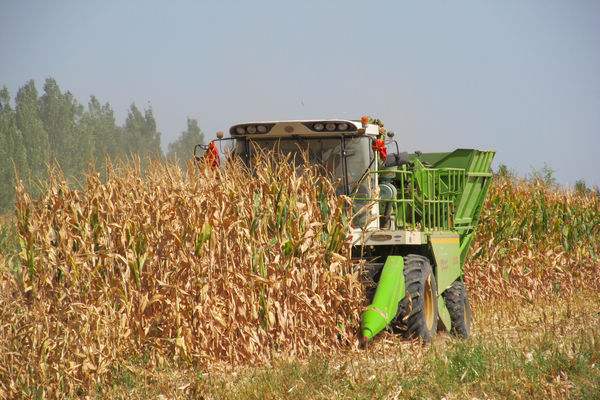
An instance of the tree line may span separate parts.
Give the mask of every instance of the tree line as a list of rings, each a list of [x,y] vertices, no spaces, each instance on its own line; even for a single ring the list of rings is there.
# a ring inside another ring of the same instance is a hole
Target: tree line
[[[18,89],[14,101],[5,85],[0,91],[0,212],[12,207],[17,176],[25,182],[35,194],[37,182],[45,180],[50,165],[58,164],[67,178],[76,182],[91,166],[100,169],[108,159],[117,159],[138,156],[143,160],[167,158],[183,166],[191,156],[195,144],[203,143],[203,134],[199,127],[197,120],[188,118],[187,127],[174,142],[169,144],[165,155],[161,148],[161,134],[158,130],[152,107],[141,109],[134,104],[129,107],[127,118],[122,126],[117,123],[112,107],[108,102],[104,103],[92,95],[85,107],[68,91],[63,91],[53,78],[47,78],[40,93],[31,79]]]

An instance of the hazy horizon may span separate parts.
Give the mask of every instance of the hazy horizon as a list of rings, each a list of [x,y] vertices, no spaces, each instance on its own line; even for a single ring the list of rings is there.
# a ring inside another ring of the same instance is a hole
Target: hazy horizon
[[[522,175],[549,164],[560,183],[571,185],[578,179],[600,186],[600,161],[597,155],[600,139],[600,3],[590,1],[485,3],[481,2],[441,3],[376,2],[367,7],[358,2],[252,2],[179,2],[167,5],[156,2],[107,2],[100,5],[63,0],[53,3],[4,1],[0,3],[0,49],[4,56],[0,64],[0,86],[6,85],[13,95],[28,79],[34,79],[40,91],[45,78],[54,77],[63,90],[69,90],[85,105],[92,94],[111,103],[121,124],[132,101],[141,107],[152,105],[162,135],[163,147],[186,128],[186,116],[197,119],[207,138],[237,122],[249,120],[327,118],[341,117],[355,119],[365,114],[384,120],[404,150],[444,151],[465,146],[497,150],[496,165],[502,162]]]

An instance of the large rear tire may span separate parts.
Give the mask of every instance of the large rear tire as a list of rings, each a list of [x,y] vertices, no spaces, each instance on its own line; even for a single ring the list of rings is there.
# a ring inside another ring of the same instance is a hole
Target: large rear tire
[[[400,302],[397,316],[393,323],[395,330],[399,331],[409,338],[417,338],[426,343],[430,342],[436,334],[438,321],[437,296],[437,291],[436,280],[429,260],[423,256],[411,254],[404,257],[405,296]]]
[[[448,289],[444,291],[442,295],[451,318],[451,329],[450,333],[458,337],[467,338],[471,335],[472,313],[467,294],[466,287],[462,281],[455,281]]]

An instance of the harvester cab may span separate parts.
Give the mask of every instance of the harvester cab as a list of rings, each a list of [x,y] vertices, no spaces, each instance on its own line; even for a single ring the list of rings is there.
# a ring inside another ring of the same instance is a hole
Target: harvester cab
[[[235,138],[235,153],[241,156],[250,165],[254,152],[274,150],[277,155],[286,156],[299,167],[305,162],[317,166],[334,181],[338,193],[353,197],[370,198],[374,196],[377,185],[377,176],[371,173],[376,170],[374,152],[372,144],[379,134],[379,126],[366,122],[343,120],[319,120],[315,121],[289,121],[241,124],[231,127],[229,131],[232,138]],[[357,200],[355,207],[357,214],[354,225],[370,229],[378,229],[378,207],[363,208],[361,200]]]
[[[427,342],[437,333],[439,323],[448,331],[462,337],[469,337],[471,326],[471,311],[463,278],[464,262],[474,236],[480,213],[492,176],[490,168],[495,152],[461,149],[446,153],[400,153],[397,144],[379,121],[363,117],[359,121],[342,119],[257,122],[233,125],[229,130],[230,138],[217,140],[232,140],[234,152],[249,164],[255,151],[273,150],[299,164],[307,162],[318,166],[335,181],[339,192],[352,198],[353,208],[349,237],[353,258],[361,267],[368,290],[370,304],[363,313],[360,338],[365,344],[381,331],[387,328]],[[395,151],[388,155],[388,147]]]

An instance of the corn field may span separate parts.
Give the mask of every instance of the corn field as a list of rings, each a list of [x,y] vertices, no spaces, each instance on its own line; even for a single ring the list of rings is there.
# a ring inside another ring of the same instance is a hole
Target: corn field
[[[336,196],[333,185],[310,167],[298,176],[289,162],[275,163],[264,157],[258,160],[253,175],[234,160],[221,170],[191,168],[184,174],[176,166],[154,163],[142,174],[138,163],[110,166],[105,180],[90,172],[83,190],[71,190],[59,172],[52,172],[45,195],[35,200],[20,186],[17,190],[15,218],[18,254],[1,254],[0,329],[0,398],[81,396],[92,393],[94,386],[109,382],[120,364],[139,358],[159,367],[167,362],[209,368],[225,365],[264,363],[281,356],[305,357],[313,353],[328,353],[356,347],[356,334],[366,295],[345,246],[347,199]],[[531,181],[497,178],[492,186],[466,270],[466,279],[475,305],[516,296],[528,299],[554,293],[568,294],[580,288],[600,289],[600,197],[593,195],[578,195]]]
[[[539,180],[527,181],[512,177],[496,177],[483,210],[476,240],[465,267],[465,277],[471,296],[480,301],[497,298],[518,297],[528,300],[544,295],[559,294],[568,295],[579,289],[585,288],[600,289],[600,197],[597,193],[579,194],[550,186]]]
[[[253,177],[235,162],[222,171],[194,170],[184,177],[177,167],[153,164],[142,178],[138,167],[126,166],[109,171],[105,184],[94,174],[88,176],[86,190],[72,191],[57,173],[52,174],[47,194],[35,202],[19,187],[15,214],[21,249],[14,273],[3,277],[0,338],[0,392],[8,397],[38,394],[49,397],[87,392],[93,384],[109,378],[115,362],[143,356],[159,366],[165,359],[207,367],[220,361],[232,364],[265,361],[279,354],[299,356],[341,348],[353,341],[364,296],[356,275],[341,252],[346,234],[342,217],[344,200],[336,197],[332,185],[309,168],[298,178],[288,163],[275,164],[262,158],[259,162]]]

